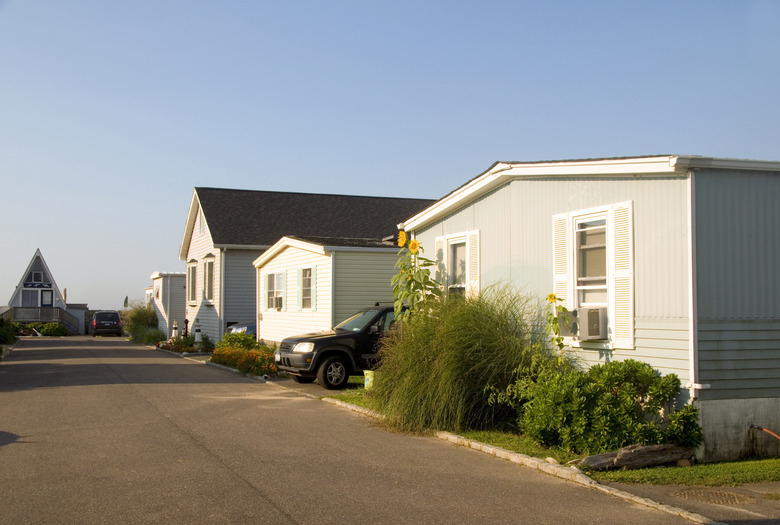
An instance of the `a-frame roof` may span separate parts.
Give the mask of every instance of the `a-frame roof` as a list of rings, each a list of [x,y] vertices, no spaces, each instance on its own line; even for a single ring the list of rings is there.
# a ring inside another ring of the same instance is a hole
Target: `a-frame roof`
[[[25,280],[35,266],[37,261],[39,260],[42,267],[50,281],[52,290],[54,291],[55,297],[57,299],[64,305],[65,301],[39,248],[35,253],[31,259],[12,295],[9,300],[8,305],[10,306],[14,304],[15,300],[24,288]]]
[[[402,220],[415,214],[434,203],[432,199],[419,199],[262,191],[195,187],[178,258],[185,259],[198,212],[201,208],[214,245],[219,248],[241,247],[257,249],[266,249],[285,236],[296,235],[300,236],[377,239],[393,235],[397,232],[396,225]]]

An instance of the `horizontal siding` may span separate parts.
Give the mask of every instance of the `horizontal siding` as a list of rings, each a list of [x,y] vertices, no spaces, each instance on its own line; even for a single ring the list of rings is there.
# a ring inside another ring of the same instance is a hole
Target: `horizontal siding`
[[[334,253],[334,284],[335,290],[333,316],[333,324],[337,324],[352,315],[358,310],[376,303],[392,303],[393,299],[391,282],[392,276],[398,272],[395,266],[397,259],[397,252],[393,250],[388,252],[366,252],[340,251]]]
[[[331,260],[329,256],[315,253],[295,247],[287,247],[261,268],[256,270],[257,288],[257,310],[263,317],[258,322],[260,339],[271,342],[279,342],[287,337],[303,333],[321,331],[331,328]],[[260,276],[264,274],[282,272],[287,271],[285,295],[286,308],[280,312],[270,308],[263,311],[262,307],[266,284]],[[316,266],[315,310],[297,310],[297,267]]]
[[[433,248],[435,237],[475,230],[480,231],[481,288],[497,283],[507,283],[526,292],[545,298],[552,290],[554,282],[552,216],[627,201],[633,202],[635,314],[637,318],[667,320],[688,320],[688,225],[687,179],[683,177],[635,177],[571,178],[559,177],[552,179],[517,179],[476,200],[462,209],[426,228],[414,233],[426,248]]]
[[[256,271],[252,262],[262,254],[262,250],[225,250],[224,297],[223,295],[224,309],[223,317],[225,321],[225,327],[229,323],[253,322],[256,318],[256,306],[257,302],[256,287]]]
[[[769,397],[780,397],[780,322],[732,322],[717,322],[703,321],[699,323],[698,349],[699,363],[699,382],[710,385],[710,389],[702,390],[700,395],[702,399],[739,399]]]
[[[214,247],[207,225],[204,224],[204,233],[200,233],[202,215],[198,213],[194,226],[185,262],[189,268],[189,261],[196,261],[196,293],[197,301],[191,303],[187,300],[186,317],[190,322],[190,330],[197,319],[200,324],[202,334],[207,334],[212,342],[218,342],[221,336],[220,308],[221,306],[219,301],[220,295],[221,256],[221,252]],[[209,254],[214,255],[214,300],[209,304],[203,304],[204,276],[203,258]]]
[[[636,348],[632,350],[624,350],[578,349],[577,354],[587,366],[604,363],[615,360],[635,359],[647,363],[664,375],[674,373],[680,378],[683,388],[689,381],[689,355],[688,328],[685,322],[678,320],[637,319],[635,340]]]

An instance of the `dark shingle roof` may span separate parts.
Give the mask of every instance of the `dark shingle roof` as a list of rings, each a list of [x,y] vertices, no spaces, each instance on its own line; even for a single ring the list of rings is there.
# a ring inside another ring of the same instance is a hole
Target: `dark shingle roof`
[[[394,240],[385,242],[380,239],[346,238],[325,237],[303,236],[287,236],[291,238],[321,246],[357,248],[384,248],[399,249]]]
[[[278,192],[211,188],[200,187],[195,189],[215,245],[233,245],[270,246],[284,236],[302,236],[377,239],[396,234],[399,223],[433,204],[435,200]]]

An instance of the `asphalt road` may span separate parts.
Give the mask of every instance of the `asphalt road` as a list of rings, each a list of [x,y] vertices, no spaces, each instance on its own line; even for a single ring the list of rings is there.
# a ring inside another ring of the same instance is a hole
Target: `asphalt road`
[[[70,339],[24,339],[0,365],[0,523],[448,523],[620,523],[667,524],[689,521],[433,438],[409,436],[388,431],[365,417],[284,389],[109,337]]]

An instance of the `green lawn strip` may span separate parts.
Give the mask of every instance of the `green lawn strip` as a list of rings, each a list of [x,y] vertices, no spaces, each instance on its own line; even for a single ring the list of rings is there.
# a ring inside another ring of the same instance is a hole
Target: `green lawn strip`
[[[738,484],[780,481],[780,458],[774,458],[696,465],[689,467],[654,467],[634,470],[608,471],[587,471],[588,476],[599,482],[611,482],[666,485],[733,486]],[[467,431],[459,433],[465,438],[541,459],[552,458],[563,465],[572,460],[582,457],[562,449],[542,447],[527,437],[507,432],[491,431]],[[362,386],[365,379],[361,376],[350,378],[350,382],[345,390],[327,395],[344,402],[375,410],[371,398]]]
[[[756,483],[774,481],[780,481],[780,458],[771,458],[707,464],[700,464],[689,467],[654,467],[635,470],[617,471],[595,471],[587,473],[594,479],[601,482],[637,483],[664,485],[668,484],[683,485],[724,486],[732,486],[747,483]]]

